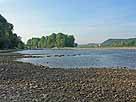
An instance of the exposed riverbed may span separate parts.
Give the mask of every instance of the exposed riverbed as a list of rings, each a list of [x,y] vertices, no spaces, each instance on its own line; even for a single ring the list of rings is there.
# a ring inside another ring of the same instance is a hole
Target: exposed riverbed
[[[37,66],[32,64],[13,61],[19,58],[20,58],[27,57],[20,54],[13,54],[7,53],[9,54],[0,55],[0,102],[136,102],[136,70],[129,69],[123,68],[124,69],[112,68],[89,68],[71,69],[53,68],[49,68],[46,66]],[[30,57],[32,56],[26,56]]]

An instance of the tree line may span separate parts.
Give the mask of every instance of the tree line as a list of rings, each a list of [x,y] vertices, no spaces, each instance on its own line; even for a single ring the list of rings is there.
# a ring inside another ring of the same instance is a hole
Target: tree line
[[[14,28],[13,24],[9,23],[1,14],[0,16],[0,49],[16,49],[33,48],[48,48],[59,47],[57,48],[64,47],[73,47],[77,45],[76,43],[75,45],[75,39],[73,35],[68,35],[61,33],[56,34],[54,33],[49,36],[44,36],[40,38],[33,38],[28,40],[26,44],[23,43],[20,36],[19,36],[15,33],[13,33],[13,28]]]
[[[109,39],[105,41],[100,45],[103,47],[136,47],[136,38],[131,38],[129,39]]]
[[[27,43],[27,47],[30,48],[51,48],[55,47],[59,48],[66,47],[74,47],[78,45],[75,43],[75,39],[73,35],[69,35],[61,33],[55,34],[57,33],[54,33],[48,36],[43,36],[40,38],[33,38],[28,40]]]
[[[8,23],[6,19],[1,15],[0,16],[0,49],[17,49],[15,48],[23,49],[24,48],[24,44],[21,40],[21,37],[19,36],[17,36],[17,34],[12,32],[14,31],[13,30],[14,26],[10,23]]]

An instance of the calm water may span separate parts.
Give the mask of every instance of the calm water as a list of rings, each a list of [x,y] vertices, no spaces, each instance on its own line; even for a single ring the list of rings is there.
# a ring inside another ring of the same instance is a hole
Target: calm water
[[[29,50],[19,51],[19,53],[26,54],[31,54],[34,56],[43,56],[40,58],[26,58],[18,59],[18,61],[27,62],[29,62],[35,64],[47,65],[52,68],[82,68],[99,67],[121,67],[136,68],[136,49],[113,49],[86,49],[78,50],[80,49],[70,50],[57,50],[46,49],[42,50]],[[62,55],[61,57],[57,55]]]

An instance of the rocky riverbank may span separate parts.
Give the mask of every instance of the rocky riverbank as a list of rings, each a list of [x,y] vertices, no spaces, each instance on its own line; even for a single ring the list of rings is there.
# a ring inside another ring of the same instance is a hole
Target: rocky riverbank
[[[36,66],[32,64],[26,63],[17,62],[13,61],[15,59],[19,57],[19,58],[24,56],[19,54],[12,55],[12,56],[8,54],[8,55],[5,54],[0,56],[0,102],[136,102],[136,71],[134,70],[122,69],[105,69],[103,68],[99,69],[95,68],[85,69],[57,69],[53,68],[51,69],[47,67],[41,66]]]

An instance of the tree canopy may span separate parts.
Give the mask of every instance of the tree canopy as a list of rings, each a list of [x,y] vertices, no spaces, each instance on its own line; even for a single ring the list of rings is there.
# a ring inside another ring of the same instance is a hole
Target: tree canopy
[[[78,44],[75,44],[75,39],[73,35],[69,35],[61,33],[55,34],[57,33],[54,33],[49,36],[43,36],[40,38],[33,38],[28,40],[27,43],[27,47],[30,48],[51,48],[56,47],[60,48],[65,47],[76,47],[74,46]]]
[[[20,48],[20,49],[24,48],[24,44],[21,40],[21,38],[19,35],[18,37],[16,33],[13,33],[13,28],[14,26],[12,24],[8,23],[6,19],[1,15],[0,16],[0,49],[9,49]]]

